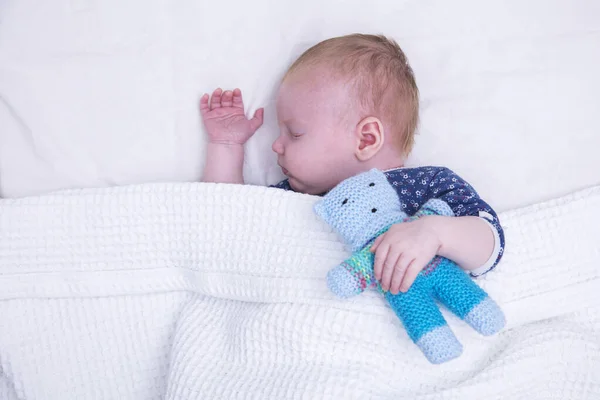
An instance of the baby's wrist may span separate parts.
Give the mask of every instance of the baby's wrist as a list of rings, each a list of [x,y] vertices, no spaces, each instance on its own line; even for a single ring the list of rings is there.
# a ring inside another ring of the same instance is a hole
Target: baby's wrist
[[[209,146],[210,147],[228,149],[235,150],[239,150],[239,149],[244,147],[244,143],[240,143],[224,140],[209,140],[208,144]]]
[[[207,163],[216,164],[221,166],[228,165],[233,165],[241,170],[244,156],[244,149],[243,145],[237,144],[217,143],[209,142],[207,148]]]
[[[439,255],[442,250],[443,246],[443,235],[444,223],[448,220],[444,216],[436,215],[429,215],[421,218],[426,227],[427,231],[434,237],[438,248],[437,254]]]
[[[243,183],[243,169],[244,149],[242,145],[233,145],[217,144],[208,142],[207,151],[202,181],[207,182],[232,183]]]

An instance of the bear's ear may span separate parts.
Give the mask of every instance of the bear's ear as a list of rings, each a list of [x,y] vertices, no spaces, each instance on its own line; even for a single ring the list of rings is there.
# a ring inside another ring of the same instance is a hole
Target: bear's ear
[[[424,211],[428,210],[438,215],[450,216],[454,216],[454,213],[450,206],[444,201],[439,199],[430,199],[423,205],[419,211],[423,210]]]
[[[387,178],[384,172],[376,168],[372,168],[368,173],[368,176],[373,180],[377,181],[379,183],[385,183],[387,182]]]
[[[319,200],[314,206],[313,208],[316,214],[322,219],[326,222],[328,222],[326,209],[324,205],[324,201],[323,200]]]
[[[376,168],[373,168],[366,173],[364,174],[372,178],[377,177],[379,178],[382,174],[383,176],[383,172]]]

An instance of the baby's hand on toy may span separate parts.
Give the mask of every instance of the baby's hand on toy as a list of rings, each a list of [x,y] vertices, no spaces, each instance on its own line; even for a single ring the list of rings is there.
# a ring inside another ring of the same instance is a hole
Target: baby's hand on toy
[[[388,291],[395,295],[399,292],[407,292],[419,273],[436,255],[441,245],[440,239],[432,227],[433,217],[429,216],[421,218],[415,221],[395,224],[385,233],[377,238],[370,250],[375,253],[374,271],[375,277],[380,283],[383,290]]]
[[[261,108],[256,111],[252,119],[247,119],[244,112],[244,108],[241,91],[240,89],[223,91],[219,88],[212,93],[212,97],[205,93],[200,100],[200,110],[202,118],[208,134],[210,143],[224,144],[229,145],[244,145],[247,141],[263,123],[264,108]]]

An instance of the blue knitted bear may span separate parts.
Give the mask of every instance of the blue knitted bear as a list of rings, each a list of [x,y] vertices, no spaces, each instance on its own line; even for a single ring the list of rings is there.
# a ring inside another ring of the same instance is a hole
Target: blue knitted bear
[[[487,336],[496,333],[502,329],[505,323],[504,315],[496,303],[456,264],[448,259],[437,256],[420,272],[410,289],[405,293],[393,294],[383,291],[373,274],[374,254],[369,250],[376,238],[387,231],[393,224],[412,221],[426,215],[455,215],[443,200],[431,199],[414,215],[409,217],[403,211],[396,191],[389,183],[383,172],[374,169],[344,180],[314,205],[315,212],[341,236],[354,252],[350,258],[328,272],[327,281],[329,289],[339,297],[346,298],[359,294],[369,287],[378,288],[402,322],[410,338],[421,350],[431,363],[438,364],[458,357],[462,352],[462,346],[448,326],[435,302],[439,301],[480,333]]]

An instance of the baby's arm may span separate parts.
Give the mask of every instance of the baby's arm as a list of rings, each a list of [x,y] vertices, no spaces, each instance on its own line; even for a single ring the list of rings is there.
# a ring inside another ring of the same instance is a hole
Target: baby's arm
[[[206,162],[202,178],[202,182],[237,183],[244,183],[243,176],[244,145],[247,141],[263,123],[263,116],[264,110],[261,108],[256,111],[252,119],[247,119],[244,112],[244,106],[240,89],[224,92],[219,88],[214,91],[211,99],[208,94],[204,94],[200,101],[200,111],[208,136]]]
[[[468,183],[448,169],[443,169],[432,179],[432,197],[443,200],[451,207],[457,218],[438,216],[429,217],[427,222],[439,238],[441,244],[438,254],[454,261],[475,276],[483,274],[497,265],[503,255],[504,241],[504,233],[497,214],[477,193]]]
[[[396,295],[398,291],[407,292],[419,273],[436,254],[454,261],[473,276],[478,276],[492,269],[499,261],[503,253],[504,235],[497,216],[493,209],[481,199],[470,185],[448,169],[441,169],[427,185],[429,189],[422,195],[427,199],[439,199],[447,203],[456,217],[440,215],[426,215],[414,221],[394,225],[373,244],[372,251],[376,252],[374,270],[376,279],[380,280],[382,289]]]
[[[495,238],[493,232],[490,228],[489,224],[478,217],[472,216],[465,216],[456,218],[443,216],[430,216],[425,219],[439,239],[440,245],[437,254],[447,258],[455,262],[465,270],[470,271],[477,270],[488,263],[495,249]]]
[[[457,218],[447,218],[454,217],[454,213],[447,203],[437,198],[433,198],[427,201],[410,220],[424,218],[424,222],[435,232],[440,244],[437,254],[450,259],[463,266],[463,268],[470,271],[479,268],[486,263],[492,253],[495,241],[492,231],[487,227],[488,223],[477,220],[481,218],[470,216],[465,216]],[[468,243],[469,248],[465,247]]]

